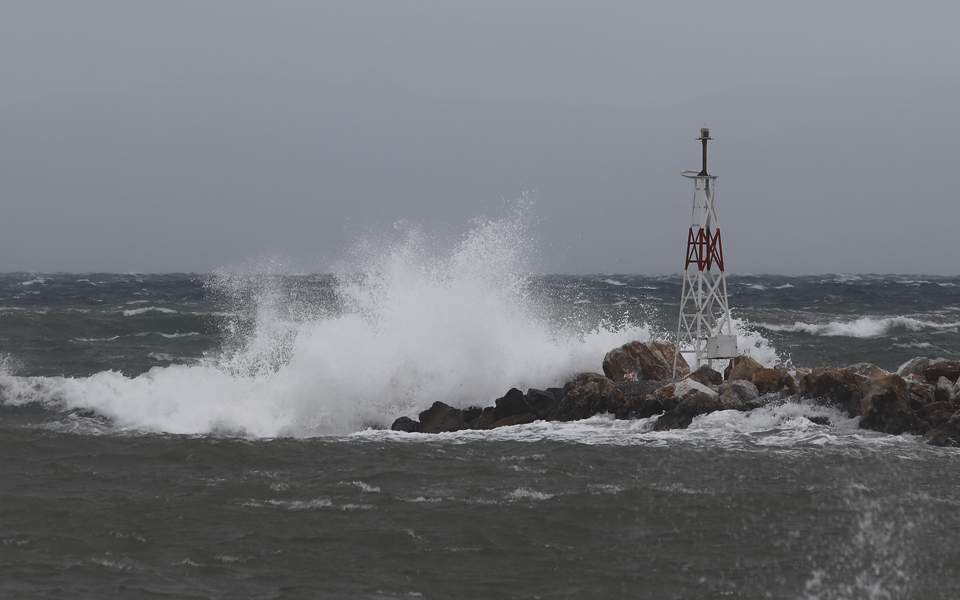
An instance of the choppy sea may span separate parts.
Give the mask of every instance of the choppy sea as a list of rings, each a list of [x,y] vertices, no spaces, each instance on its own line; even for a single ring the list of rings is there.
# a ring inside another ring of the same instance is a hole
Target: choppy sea
[[[792,401],[747,413],[721,412],[698,418],[687,431],[652,432],[652,420],[618,421],[602,416],[575,423],[536,423],[491,431],[428,435],[384,431],[397,415],[413,415],[437,399],[460,406],[489,404],[509,388],[553,386],[579,370],[599,370],[604,352],[628,340],[671,336],[676,324],[679,277],[608,274],[589,276],[523,275],[485,245],[481,258],[469,243],[440,262],[419,259],[409,246],[384,254],[370,267],[337,275],[291,274],[0,274],[0,598],[617,598],[952,599],[960,596],[960,450],[929,447],[918,438],[870,433],[832,409]],[[960,357],[960,278],[883,275],[730,276],[730,298],[744,350],[761,361],[802,367],[870,361],[890,370],[915,355]]]

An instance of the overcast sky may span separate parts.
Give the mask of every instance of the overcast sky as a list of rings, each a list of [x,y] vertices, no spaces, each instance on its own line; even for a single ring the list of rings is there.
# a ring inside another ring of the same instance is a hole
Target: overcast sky
[[[956,173],[960,159],[960,2],[743,2],[380,1],[20,1],[2,0],[0,15],[0,270],[202,271],[272,255],[289,256],[301,269],[324,270],[360,236],[403,218],[446,233],[466,228],[471,217],[502,215],[505,201],[533,191],[542,270],[553,272],[672,272],[681,265],[692,188],[679,171],[698,166],[697,129],[708,124],[715,138],[710,169],[719,175],[719,205],[729,269],[735,272],[960,272],[960,195]]]

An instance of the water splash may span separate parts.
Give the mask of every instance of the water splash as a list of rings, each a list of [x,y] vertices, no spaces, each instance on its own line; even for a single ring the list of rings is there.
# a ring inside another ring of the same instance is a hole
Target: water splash
[[[119,428],[184,434],[233,433],[257,437],[296,436],[352,432],[371,424],[383,425],[399,414],[413,414],[437,400],[458,406],[488,404],[510,387],[555,386],[577,371],[598,370],[605,351],[629,340],[650,338],[648,328],[634,324],[578,326],[553,322],[538,301],[538,290],[530,276],[533,241],[523,214],[508,218],[478,222],[449,250],[416,227],[400,225],[392,239],[359,243],[337,271],[331,299],[293,301],[281,284],[282,265],[272,263],[252,274],[217,274],[210,281],[211,290],[248,317],[226,322],[224,351],[197,364],[157,367],[135,378],[109,370],[84,378],[19,378],[0,374],[0,390],[7,404],[41,402],[62,408],[91,410],[110,419]]]

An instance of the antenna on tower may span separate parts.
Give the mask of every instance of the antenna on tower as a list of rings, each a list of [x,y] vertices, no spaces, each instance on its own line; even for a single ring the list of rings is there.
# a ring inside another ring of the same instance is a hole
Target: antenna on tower
[[[700,171],[686,170],[682,175],[694,180],[693,205],[684,266],[676,344],[678,351],[675,356],[673,375],[675,380],[677,363],[682,353],[693,354],[694,370],[704,364],[712,367],[714,360],[734,358],[737,354],[737,339],[732,330],[732,322],[727,297],[727,289],[721,236],[716,207],[716,176],[707,173],[707,143],[711,139],[709,128],[701,128],[699,140],[702,145],[702,167]]]

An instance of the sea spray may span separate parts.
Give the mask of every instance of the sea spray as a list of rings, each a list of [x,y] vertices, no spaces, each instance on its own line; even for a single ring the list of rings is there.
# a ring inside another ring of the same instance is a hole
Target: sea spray
[[[336,275],[333,297],[291,306],[278,284],[277,265],[255,275],[215,275],[210,284],[220,295],[251,308],[247,319],[226,322],[224,351],[197,364],[156,367],[134,378],[109,370],[83,378],[16,378],[4,375],[0,381],[6,403],[40,402],[66,408],[92,410],[112,420],[118,428],[185,434],[219,432],[261,437],[317,435],[355,431],[367,425],[383,425],[398,414],[413,414],[438,400],[457,406],[488,404],[510,387],[559,385],[574,372],[599,369],[604,352],[625,341],[651,338],[647,326],[629,323],[594,326],[554,323],[538,301],[537,290],[530,277],[530,237],[525,219],[515,218],[477,222],[452,249],[444,252],[417,228],[400,227],[398,239],[384,243],[360,243]]]

